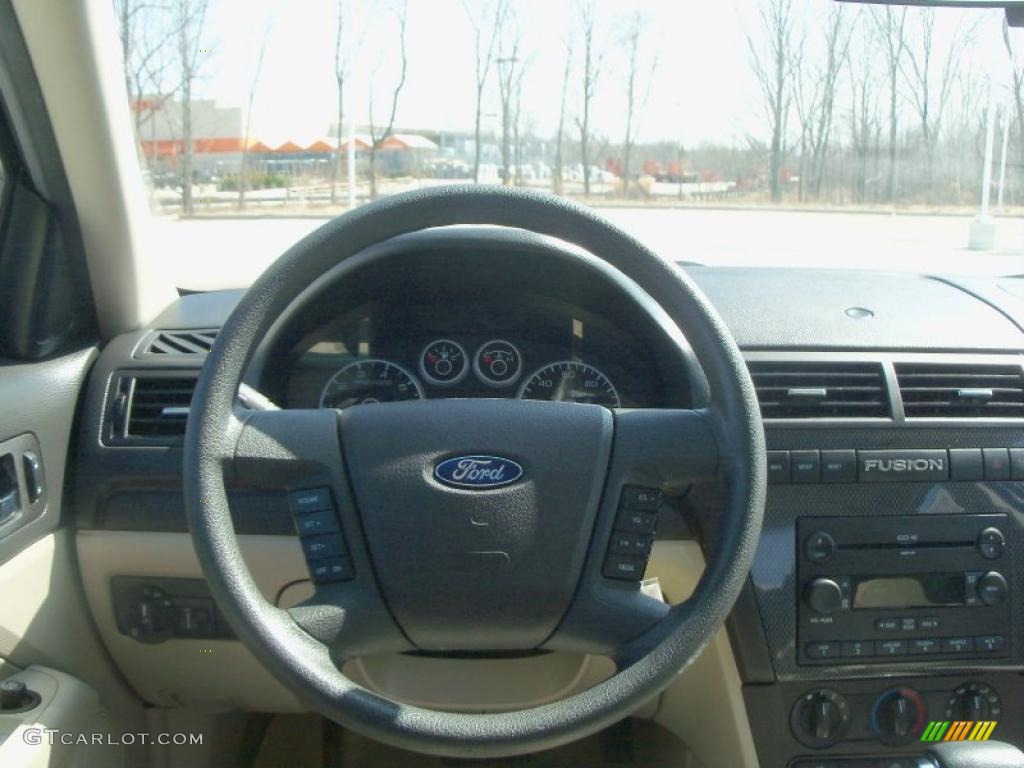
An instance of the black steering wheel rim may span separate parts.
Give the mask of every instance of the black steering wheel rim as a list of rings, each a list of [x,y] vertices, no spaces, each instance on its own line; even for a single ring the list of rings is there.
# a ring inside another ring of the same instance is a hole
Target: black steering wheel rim
[[[494,757],[546,749],[592,733],[630,713],[669,684],[701,651],[726,618],[749,572],[760,531],[766,475],[763,432],[755,394],[741,354],[725,325],[694,283],[683,272],[589,210],[563,199],[513,189],[452,186],[398,195],[372,203],[332,220],[292,247],[251,286],[221,330],[203,368],[193,398],[184,449],[185,505],[197,555],[212,593],[241,640],[273,674],[310,707],[342,725],[403,748],[449,756]],[[246,567],[233,530],[225,486],[225,467],[237,444],[241,423],[235,411],[238,386],[257,345],[290,303],[323,273],[378,243],[403,234],[441,226],[481,224],[520,228],[561,239],[600,257],[647,293],[684,332],[708,380],[727,497],[705,571],[690,599],[675,608],[649,633],[642,653],[605,682],[566,699],[523,711],[476,715],[432,711],[391,701],[356,685],[342,675],[325,646],[261,596]]]

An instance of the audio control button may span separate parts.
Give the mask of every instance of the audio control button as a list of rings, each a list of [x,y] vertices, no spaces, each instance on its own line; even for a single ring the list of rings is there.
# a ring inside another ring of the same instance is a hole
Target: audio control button
[[[1006,599],[1008,592],[1008,585],[1005,578],[999,572],[991,571],[982,576],[979,580],[977,586],[977,594],[979,599],[987,606],[996,606],[1002,604]]]
[[[933,631],[939,629],[941,625],[940,619],[936,617],[926,617],[918,619],[918,629],[922,631]]]
[[[992,653],[997,653],[1003,651],[1006,646],[1006,638],[1001,635],[996,635],[992,636],[984,636],[975,638],[975,645],[977,650],[981,652]]]
[[[826,578],[818,578],[807,584],[804,593],[804,597],[807,604],[811,609],[820,614],[830,614],[842,608],[843,604],[843,596],[841,587],[836,581]]]
[[[907,651],[907,643],[903,640],[881,640],[876,643],[877,656],[887,656],[906,655]]]
[[[865,658],[875,656],[875,643],[872,641],[849,641],[842,643],[841,656],[848,658]]]
[[[941,642],[937,639],[925,638],[923,639],[917,639],[910,641],[910,648],[909,653],[912,655],[927,655],[941,653]]]
[[[876,630],[882,632],[894,632],[899,630],[900,624],[900,620],[897,618],[882,618],[876,620],[875,625]]]
[[[827,562],[834,555],[836,547],[834,539],[827,532],[821,531],[813,532],[805,541],[804,546],[804,554],[808,561],[818,564]]]
[[[1004,535],[998,528],[992,527],[988,527],[981,531],[977,540],[977,548],[979,553],[985,558],[991,560],[997,559],[1002,555],[1006,545],[1006,541]]]
[[[955,638],[944,638],[942,641],[942,652],[945,654],[954,654],[972,652],[974,649],[974,642],[973,638],[967,637],[957,637]]]
[[[805,648],[805,652],[808,658],[816,659],[837,658],[841,655],[841,648],[840,643],[831,641],[825,641],[821,642],[816,642],[808,643]]]

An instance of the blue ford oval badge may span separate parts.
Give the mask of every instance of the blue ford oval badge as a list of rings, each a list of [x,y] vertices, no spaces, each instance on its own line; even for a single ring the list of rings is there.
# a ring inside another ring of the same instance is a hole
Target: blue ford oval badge
[[[516,462],[503,457],[475,455],[476,456],[458,456],[442,461],[435,466],[434,475],[437,480],[444,484],[455,487],[473,490],[483,490],[504,486],[515,482],[523,475],[523,468]]]

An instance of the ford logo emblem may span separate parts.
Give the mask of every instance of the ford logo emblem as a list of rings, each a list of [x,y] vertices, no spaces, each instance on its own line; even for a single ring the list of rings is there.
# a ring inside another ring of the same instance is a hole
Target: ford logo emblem
[[[475,455],[473,456],[458,456],[442,461],[435,466],[434,475],[439,482],[449,486],[473,490],[481,490],[495,488],[511,484],[520,479],[523,474],[523,468],[517,463],[509,459],[495,456]]]

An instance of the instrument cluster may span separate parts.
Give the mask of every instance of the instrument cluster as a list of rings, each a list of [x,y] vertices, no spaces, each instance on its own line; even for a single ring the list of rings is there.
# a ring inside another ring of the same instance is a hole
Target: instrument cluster
[[[434,304],[401,305],[389,304],[372,305],[331,321],[310,333],[293,351],[285,397],[288,407],[344,408],[375,403],[438,398],[515,398],[595,404],[610,408],[662,406],[665,398],[662,377],[650,354],[651,345],[602,318],[571,307],[548,302],[539,304],[515,303],[501,309],[470,304],[448,308]]]

